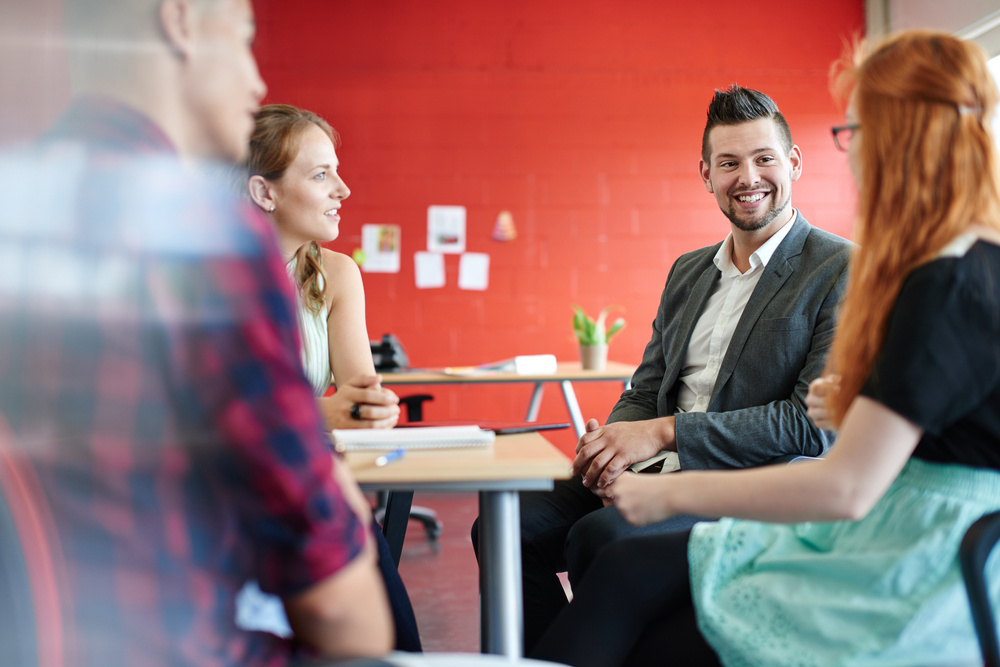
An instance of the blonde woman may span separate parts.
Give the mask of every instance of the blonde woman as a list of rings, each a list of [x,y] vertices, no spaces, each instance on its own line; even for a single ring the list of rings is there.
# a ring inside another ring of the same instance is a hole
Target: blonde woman
[[[392,428],[399,417],[398,397],[382,386],[374,368],[365,321],[364,291],[359,269],[351,258],[319,246],[338,237],[341,205],[351,192],[338,172],[337,135],[327,122],[314,113],[288,105],[270,104],[258,109],[248,160],[248,189],[251,198],[272,223],[291,278],[298,289],[303,368],[312,384],[328,428]],[[374,525],[379,552],[379,567],[385,581],[396,628],[396,649],[419,652],[421,646],[413,610],[381,531]],[[246,598],[256,604],[267,604],[251,591]],[[332,381],[337,385],[333,396],[324,397]]]
[[[310,112],[288,105],[273,104],[262,107],[256,116],[256,127],[251,141],[248,188],[253,201],[273,224],[279,245],[300,295],[299,313],[304,368],[316,393],[329,428],[391,428],[398,421],[399,409],[397,395],[380,385],[373,365],[365,319],[364,291],[359,269],[351,258],[320,246],[339,236],[340,208],[351,192],[338,172],[337,135],[325,120]],[[323,397],[333,379],[338,389],[332,397]]]

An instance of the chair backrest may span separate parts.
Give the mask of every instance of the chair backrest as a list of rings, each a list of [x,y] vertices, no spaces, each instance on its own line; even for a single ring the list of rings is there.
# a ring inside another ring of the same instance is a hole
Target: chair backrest
[[[1000,512],[995,512],[981,517],[967,531],[961,543],[959,551],[959,560],[969,599],[972,617],[986,667],[1000,667],[1000,650],[986,576],[986,563],[994,547],[1000,538]]]

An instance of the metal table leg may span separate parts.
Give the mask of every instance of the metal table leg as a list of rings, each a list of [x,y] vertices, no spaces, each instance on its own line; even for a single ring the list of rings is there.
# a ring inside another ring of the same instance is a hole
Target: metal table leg
[[[479,496],[480,518],[479,522],[480,558],[481,652],[517,657],[523,657],[523,612],[520,541],[519,498],[517,491],[504,490],[500,491],[480,491]]]
[[[544,382],[536,382],[526,417],[526,421],[533,422],[537,420],[539,410],[544,391]]]
[[[571,381],[561,381],[560,384],[562,388],[563,396],[578,438],[582,436],[585,432],[585,424],[572,385]]]

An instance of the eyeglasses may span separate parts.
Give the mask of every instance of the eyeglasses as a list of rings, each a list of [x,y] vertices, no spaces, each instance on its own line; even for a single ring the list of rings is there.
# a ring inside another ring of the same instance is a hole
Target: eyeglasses
[[[853,137],[856,131],[860,129],[861,125],[856,123],[842,126],[835,126],[831,128],[835,145],[840,150],[846,152]]]

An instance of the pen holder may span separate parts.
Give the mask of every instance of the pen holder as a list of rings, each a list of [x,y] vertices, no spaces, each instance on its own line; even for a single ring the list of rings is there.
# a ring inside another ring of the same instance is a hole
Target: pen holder
[[[607,361],[608,349],[607,343],[597,345],[580,345],[580,353],[582,368],[585,370],[592,370],[601,371],[605,370]]]

